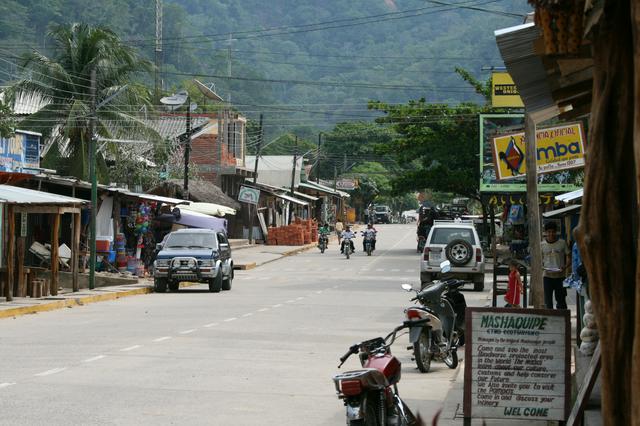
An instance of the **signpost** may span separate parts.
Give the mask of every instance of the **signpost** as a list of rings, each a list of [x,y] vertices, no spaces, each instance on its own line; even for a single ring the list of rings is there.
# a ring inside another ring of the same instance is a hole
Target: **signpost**
[[[238,198],[239,201],[255,205],[257,205],[259,201],[260,194],[260,190],[258,189],[245,186],[241,186],[239,191]]]
[[[498,72],[494,71],[492,74],[491,89],[491,96],[492,106],[495,107],[524,108],[524,105],[517,88],[513,80],[508,72]]]
[[[569,415],[571,400],[570,361],[570,314],[568,310],[513,309],[499,308],[467,308],[466,315],[467,342],[465,356],[464,411],[465,425],[471,425],[471,418],[525,420],[548,420],[565,421]]]

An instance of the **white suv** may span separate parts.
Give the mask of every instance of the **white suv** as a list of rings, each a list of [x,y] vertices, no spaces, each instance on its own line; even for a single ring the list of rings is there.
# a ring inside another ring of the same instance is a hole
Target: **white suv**
[[[461,221],[435,221],[428,235],[421,260],[420,277],[423,286],[437,278],[440,271],[440,264],[447,259],[451,264],[451,270],[448,276],[473,281],[475,291],[480,291],[484,289],[485,260],[478,235],[472,221]]]

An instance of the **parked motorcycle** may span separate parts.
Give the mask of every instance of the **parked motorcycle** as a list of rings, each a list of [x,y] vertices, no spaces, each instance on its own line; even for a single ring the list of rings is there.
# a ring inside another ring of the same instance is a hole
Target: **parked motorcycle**
[[[321,253],[324,253],[328,245],[328,239],[327,235],[323,234],[319,234],[318,239],[318,248],[320,249]]]
[[[350,347],[347,353],[340,358],[339,369],[351,355],[358,354],[363,369],[350,371],[335,375],[333,379],[338,396],[343,401],[346,408],[347,425],[369,425],[384,426],[388,425],[405,426],[417,425],[416,418],[399,396],[397,386],[401,376],[401,363],[391,352],[390,347],[394,342],[399,331],[406,328],[415,328],[421,329],[430,319],[424,319],[415,321],[406,321],[395,329],[384,338],[379,337],[356,344]]]
[[[418,369],[425,374],[430,370],[431,362],[434,359],[443,361],[449,368],[454,369],[458,366],[457,347],[464,345],[464,317],[466,306],[465,297],[457,290],[466,282],[456,279],[435,281],[421,290],[416,291],[416,296],[410,300],[419,302],[422,306],[416,306],[406,309],[405,313],[408,320],[430,320],[422,327],[415,327],[410,330],[410,341],[412,345],[407,348],[413,352]],[[445,261],[441,265],[443,275],[451,269],[450,262]],[[403,284],[402,288],[407,291],[414,291],[410,284]]]
[[[352,238],[346,238],[346,237],[342,239],[342,246],[343,252],[345,255],[348,260],[353,252],[353,245]]]

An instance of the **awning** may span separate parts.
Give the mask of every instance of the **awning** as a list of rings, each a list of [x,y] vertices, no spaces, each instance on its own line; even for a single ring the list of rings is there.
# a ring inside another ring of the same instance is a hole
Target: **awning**
[[[577,190],[566,193],[561,194],[556,196],[555,199],[562,202],[566,202],[565,203],[574,201],[583,197],[583,188]]]
[[[227,231],[227,220],[200,213],[183,210],[185,209],[175,208],[179,211],[179,215],[169,214],[163,214],[156,217],[156,220],[164,222],[172,223],[194,228],[207,229],[211,229],[217,231]]]
[[[273,195],[274,195],[279,198],[292,202],[299,205],[306,206],[309,204],[305,201],[303,201],[285,194],[274,193]]]
[[[52,205],[69,206],[82,205],[87,203],[86,200],[70,197],[19,187],[8,185],[0,185],[0,202],[11,204],[24,205]]]
[[[108,191],[118,193],[124,195],[141,199],[149,201],[154,201],[171,205],[189,204],[191,202],[189,200],[185,200],[174,198],[160,196],[151,194],[139,193],[133,192],[119,188],[109,188]]]
[[[236,210],[232,208],[212,203],[208,203],[192,202],[191,204],[179,206],[181,210],[186,210],[201,213],[203,214],[217,216],[234,215],[236,214]]]
[[[294,195],[297,197],[311,201],[315,201],[319,200],[319,198],[311,195],[302,193],[297,191],[294,191]]]
[[[544,218],[548,218],[561,217],[576,213],[580,210],[581,206],[582,205],[576,204],[578,205],[572,205],[559,209],[543,213],[542,215]]]
[[[349,198],[350,194],[342,191],[333,189],[318,183],[310,182],[301,182],[299,187],[317,191],[327,193],[327,194],[337,196],[343,198]]]

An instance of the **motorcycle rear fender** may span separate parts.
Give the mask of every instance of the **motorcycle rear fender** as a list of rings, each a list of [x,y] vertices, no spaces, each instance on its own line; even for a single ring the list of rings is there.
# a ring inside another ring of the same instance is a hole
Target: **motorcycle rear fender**
[[[360,381],[363,392],[373,389],[378,390],[384,389],[389,386],[389,384],[385,376],[379,370],[372,368],[366,368],[359,370],[355,370],[335,375],[333,378],[336,390],[340,395],[341,391],[340,382],[350,380],[356,380]]]
[[[410,344],[411,342],[413,344],[417,342],[422,332],[425,327],[419,326],[421,327],[411,327],[410,330],[409,336]]]

